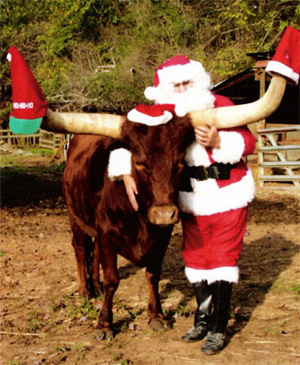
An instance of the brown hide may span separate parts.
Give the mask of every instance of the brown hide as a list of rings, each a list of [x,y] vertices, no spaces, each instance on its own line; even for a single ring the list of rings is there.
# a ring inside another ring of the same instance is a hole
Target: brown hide
[[[178,118],[167,124],[153,127],[127,121],[122,125],[122,137],[118,140],[107,137],[77,135],[71,140],[63,181],[63,191],[68,208],[73,236],[72,243],[76,253],[78,276],[78,287],[80,295],[98,294],[100,289],[99,276],[99,262],[103,270],[104,301],[98,325],[104,337],[112,335],[112,306],[113,296],[119,284],[119,276],[116,263],[118,254],[141,266],[146,266],[146,276],[149,288],[149,296],[148,313],[153,327],[162,322],[163,317],[158,292],[158,285],[163,257],[167,248],[173,225],[178,219],[177,201],[184,155],[187,147],[194,138],[193,128],[188,118]],[[139,212],[133,210],[129,201],[122,181],[109,181],[107,174],[107,167],[110,151],[121,146],[130,149],[132,156],[133,176],[137,184]]]

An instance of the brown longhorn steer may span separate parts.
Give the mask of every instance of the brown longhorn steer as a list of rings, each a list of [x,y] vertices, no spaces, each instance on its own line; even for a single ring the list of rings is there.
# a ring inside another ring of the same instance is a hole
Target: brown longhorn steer
[[[158,289],[162,260],[168,244],[173,225],[178,219],[177,198],[179,190],[180,173],[183,166],[182,161],[186,148],[193,139],[193,128],[208,121],[214,123],[218,129],[245,125],[262,119],[273,113],[280,103],[286,86],[286,80],[277,74],[272,80],[266,94],[258,101],[248,104],[193,112],[183,118],[177,118],[164,125],[152,127],[128,121],[125,117],[103,114],[56,113],[48,109],[42,128],[58,132],[67,132],[77,134],[87,134],[75,136],[71,143],[63,180],[63,188],[69,212],[73,235],[73,244],[76,254],[78,273],[78,284],[80,295],[88,294],[90,289],[97,294],[100,288],[99,279],[99,262],[103,267],[104,301],[98,324],[102,338],[112,337],[112,310],[113,296],[119,284],[119,277],[117,267],[117,254],[121,255],[141,266],[146,266],[146,275],[149,288],[149,297],[148,312],[150,319],[150,325],[154,328],[162,327],[163,319]],[[139,212],[134,212],[127,198],[123,183],[111,182],[107,176],[107,168],[109,152],[117,142],[122,142],[132,151],[133,163],[133,174],[138,186]],[[92,136],[88,134],[98,134],[108,137]],[[89,288],[87,282],[92,283]]]
[[[108,137],[76,135],[71,142],[63,178],[63,191],[68,208],[73,237],[72,243],[75,250],[77,262],[79,294],[85,295],[92,291],[98,294],[100,289],[99,278],[99,262],[103,270],[104,302],[97,327],[102,331],[101,337],[112,337],[112,308],[113,296],[119,285],[119,276],[117,266],[117,258],[118,254],[138,265],[146,268],[146,275],[149,291],[148,313],[151,327],[156,328],[163,326],[163,316],[158,291],[158,287],[162,263],[172,230],[172,225],[178,221],[179,215],[177,204],[179,189],[179,181],[186,149],[194,138],[193,128],[187,116],[162,126],[151,127],[127,121],[123,124],[121,141],[132,151],[133,175],[137,183],[139,210],[135,213],[128,199],[123,182],[111,182],[107,175],[107,169],[109,153],[116,140]],[[95,237],[95,247],[91,240]],[[87,281],[91,284],[88,288]]]

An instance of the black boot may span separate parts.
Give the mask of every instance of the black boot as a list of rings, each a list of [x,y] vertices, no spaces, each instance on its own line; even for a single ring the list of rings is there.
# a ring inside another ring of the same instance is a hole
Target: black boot
[[[230,305],[232,289],[232,283],[225,281],[218,281],[210,285],[212,291],[213,311],[211,319],[211,327],[206,340],[201,349],[204,353],[209,355],[218,353],[224,348],[225,344],[225,334],[229,317],[230,309]]]
[[[194,326],[181,337],[182,340],[188,342],[195,342],[200,340],[204,338],[209,330],[210,318],[212,302],[212,298],[207,281],[204,281],[193,284],[195,294],[197,303],[197,309],[195,313],[194,322]]]

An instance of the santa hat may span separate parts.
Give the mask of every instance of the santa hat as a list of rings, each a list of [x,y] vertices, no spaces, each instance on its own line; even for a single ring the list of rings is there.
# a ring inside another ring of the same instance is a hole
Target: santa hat
[[[271,73],[274,72],[283,76],[287,78],[290,83],[297,85],[299,81],[300,63],[300,32],[292,27],[287,26],[281,40],[278,46],[275,54],[272,59],[268,64],[266,68],[266,71]]]
[[[7,58],[10,62],[10,68],[12,83],[12,111],[10,114],[10,118],[9,125],[12,133],[29,134],[35,133],[40,127],[43,118],[47,112],[48,104],[41,89],[24,59],[16,47],[12,46],[7,50]]]
[[[149,106],[142,104],[132,109],[127,115],[128,120],[139,123],[148,125],[149,126],[155,126],[168,123],[173,117],[174,109],[175,106],[172,104],[156,104]]]
[[[153,86],[146,88],[144,94],[148,100],[157,100],[159,93],[159,88],[167,86],[170,82],[175,83],[180,83],[184,81],[197,79],[201,74],[206,73],[201,63],[197,61],[190,60],[186,57],[182,55],[178,55],[171,58],[166,61],[156,69]]]

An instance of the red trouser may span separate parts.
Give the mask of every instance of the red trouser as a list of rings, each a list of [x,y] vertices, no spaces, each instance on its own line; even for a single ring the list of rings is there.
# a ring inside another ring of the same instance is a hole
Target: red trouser
[[[243,237],[245,232],[247,221],[247,215],[248,207],[242,208],[212,215],[206,216],[196,216],[183,214],[182,218],[183,236],[183,245],[182,252],[186,267],[205,270],[230,266],[236,266],[243,246]]]

